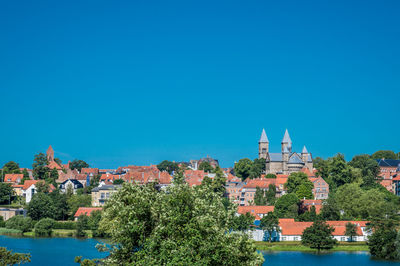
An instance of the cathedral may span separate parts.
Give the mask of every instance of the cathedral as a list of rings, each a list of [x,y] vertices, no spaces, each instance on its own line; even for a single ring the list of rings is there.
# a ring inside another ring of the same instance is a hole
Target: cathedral
[[[264,129],[263,129],[259,143],[259,158],[262,158],[266,159],[266,174],[272,173],[273,174],[283,174],[288,175],[293,172],[298,172],[305,167],[310,171],[313,172],[313,165],[311,153],[308,152],[304,145],[303,149],[301,153],[292,152],[292,142],[287,129],[286,129],[281,145],[281,153],[273,153],[269,152],[269,141],[266,133]]]

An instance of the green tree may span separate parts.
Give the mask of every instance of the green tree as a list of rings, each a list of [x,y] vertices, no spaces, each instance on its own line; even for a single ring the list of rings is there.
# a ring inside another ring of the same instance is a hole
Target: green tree
[[[275,202],[275,207],[274,211],[279,218],[293,218],[297,217],[298,211],[298,205],[300,201],[296,195],[296,194],[292,193],[290,194],[286,194],[277,199],[276,204]]]
[[[325,160],[320,157],[317,157],[313,159],[313,165],[317,170],[317,175],[321,177],[325,180],[327,180],[329,176],[330,170],[329,164],[328,160]]]
[[[299,199],[312,199],[314,198],[312,193],[312,189],[310,187],[303,183],[297,189],[296,194]]]
[[[259,206],[263,206],[267,204],[267,201],[264,195],[264,190],[259,187],[256,187],[256,193],[255,191],[254,201],[255,205]]]
[[[276,201],[276,186],[273,184],[269,184],[268,189],[265,193],[266,200],[268,205],[274,205]]]
[[[247,179],[250,175],[250,173],[252,166],[253,162],[249,159],[247,158],[243,158],[245,159],[240,159],[236,164],[235,162],[234,169],[235,175],[237,176],[243,180]]]
[[[85,237],[87,236],[85,230],[86,230],[90,229],[88,224],[89,220],[88,216],[84,215],[80,215],[76,224],[76,236],[79,237]]]
[[[279,231],[280,233],[279,220],[275,213],[271,212],[267,213],[269,214],[263,216],[260,222],[260,227],[265,233],[265,230],[268,234],[268,238],[269,242],[272,242],[272,237],[274,232],[278,233]]]
[[[316,210],[315,206],[311,206],[310,210],[308,211],[306,211],[300,215],[299,214],[298,220],[301,221],[311,221],[315,222],[318,217],[317,213],[316,215]]]
[[[53,216],[52,218],[56,220],[66,220],[68,217],[68,209],[67,198],[66,194],[60,193],[59,189],[52,192],[49,195],[52,201],[54,207]]]
[[[52,229],[53,231],[55,221],[53,219],[49,218],[44,218],[40,220],[35,224],[35,236],[42,236],[40,237],[47,236],[51,236],[52,234]]]
[[[53,203],[53,202],[49,195],[48,195],[44,193],[35,193],[33,197],[28,206],[28,215],[34,220],[39,220],[43,218],[53,218],[55,209]]]
[[[2,169],[3,171],[3,175],[6,174],[19,174],[21,173],[20,169],[19,164],[13,161],[10,161],[5,164],[4,164]]]
[[[113,184],[116,185],[120,185],[124,183],[124,180],[122,179],[117,179],[113,181]]]
[[[380,159],[398,159],[398,157],[393,151],[387,150],[380,150],[371,155],[371,158],[375,160]]]
[[[361,187],[365,189],[376,188],[379,184],[376,182],[379,178],[380,170],[379,166],[376,160],[370,158],[370,156],[366,154],[362,155],[358,155],[353,157],[352,161],[349,162],[349,165],[360,170],[362,178],[362,183]]]
[[[205,161],[203,161],[199,164],[198,168],[199,170],[203,170],[205,172],[211,173],[214,169],[209,162]]]
[[[357,236],[357,226],[355,224],[348,222],[347,224],[346,222],[346,227],[345,234],[350,237],[350,241],[352,242],[353,241],[353,237],[356,236]]]
[[[179,165],[177,163],[166,160],[165,160],[158,164],[157,167],[160,171],[166,171],[171,175],[179,169]]]
[[[276,179],[278,177],[274,174],[270,173],[266,175],[265,178],[270,179],[268,178],[272,178]]]
[[[249,176],[251,179],[258,178],[260,177],[265,170],[266,164],[266,160],[263,158],[258,158],[254,160],[251,166]]]
[[[321,220],[316,220],[312,225],[304,230],[302,236],[302,244],[311,248],[316,249],[319,251],[322,249],[330,249],[334,247],[338,242],[332,237],[332,233],[333,233],[335,229],[327,224]]]
[[[13,195],[13,190],[10,183],[4,183],[0,182],[0,204],[8,204],[11,202],[11,198]]]
[[[211,184],[213,191],[221,195],[222,196],[224,195],[226,191],[225,187],[226,183],[226,178],[222,170],[219,166],[215,166],[217,167],[214,169],[215,176]]]
[[[25,184],[23,183],[27,180],[30,180],[30,177],[28,172],[26,168],[24,168],[22,172],[23,176],[23,178],[20,183],[21,184]]]
[[[5,227],[5,222],[3,216],[0,215],[0,228]]]
[[[54,168],[50,171],[49,178],[46,179],[46,182],[50,184],[56,184],[56,180],[60,177],[59,176],[58,172],[56,168]]]
[[[232,229],[238,231],[247,231],[251,229],[251,227],[254,223],[255,217],[248,212],[247,213],[236,216],[234,218]]]
[[[89,168],[89,163],[88,165],[85,161],[76,159],[72,161],[69,165],[70,169],[72,170],[77,169],[80,173],[82,168]]]
[[[91,205],[91,195],[84,194],[78,195],[79,194],[74,195],[74,194],[67,198],[68,210],[69,216],[72,217],[74,216],[79,207],[90,207]]]
[[[4,247],[0,247],[0,265],[14,265],[18,264],[26,263],[30,262],[30,254],[16,253],[11,253],[13,252],[8,250]]]
[[[35,184],[37,193],[48,193],[50,189],[50,188],[49,184],[44,181],[39,181]]]
[[[93,237],[104,237],[105,235],[99,230],[99,226],[102,214],[100,210],[92,211],[88,219],[88,227],[92,232]]]
[[[312,182],[308,179],[308,177],[305,173],[301,172],[295,172],[290,174],[288,178],[286,183],[284,185],[287,191],[287,193],[296,193],[297,195],[297,191],[300,189],[301,185],[305,185],[302,188],[302,193],[299,194],[306,194],[308,197],[310,192],[311,194],[311,199],[312,197],[312,192],[311,192],[314,186]]]
[[[12,217],[6,221],[6,228],[19,230],[23,232],[27,232],[31,230],[32,228],[32,219],[28,217],[24,217],[21,215],[17,215]]]
[[[340,210],[337,203],[335,198],[334,193],[330,193],[328,198],[324,203],[322,206],[321,211],[321,216],[324,220],[328,220],[335,221],[340,220]]]
[[[400,254],[398,249],[397,238],[398,233],[396,227],[398,222],[392,219],[383,219],[385,220],[374,221],[370,226],[373,233],[369,237],[367,242],[369,249],[370,253],[373,257],[390,260],[396,260],[400,259]]]
[[[46,156],[44,153],[41,153],[34,155],[34,163],[32,164],[33,170],[33,176],[37,179],[44,179],[47,177],[48,177],[49,168],[47,167],[48,163],[48,161]]]
[[[257,252],[254,244],[247,234],[231,232],[236,211],[234,207],[230,206],[226,209],[223,198],[207,186],[197,186],[192,188],[185,184],[175,184],[159,192],[151,185],[144,185],[124,184],[122,188],[107,202],[104,208],[100,228],[111,236],[110,242],[119,245],[110,251],[110,255],[106,258],[106,262],[122,265],[133,263],[139,265],[187,265],[191,264],[198,265],[260,265],[263,260],[262,255]]]

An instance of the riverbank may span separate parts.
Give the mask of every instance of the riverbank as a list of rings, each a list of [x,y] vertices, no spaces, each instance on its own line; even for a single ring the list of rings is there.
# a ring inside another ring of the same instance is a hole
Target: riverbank
[[[34,230],[28,232],[22,233],[22,231],[16,229],[0,228],[0,235],[21,236],[30,237],[34,238],[35,236]],[[75,237],[76,230],[70,229],[54,229],[53,228],[51,237],[57,237],[55,238],[64,237]],[[93,237],[92,232],[91,230],[84,230],[86,233],[86,238],[91,238]]]
[[[294,251],[309,252],[313,252],[317,250],[301,245],[301,242],[295,242],[297,241],[289,242],[272,242],[272,243],[260,241],[256,241],[256,246],[258,250],[263,251]],[[366,242],[339,242],[339,245],[329,250],[330,251],[369,251],[368,247]]]

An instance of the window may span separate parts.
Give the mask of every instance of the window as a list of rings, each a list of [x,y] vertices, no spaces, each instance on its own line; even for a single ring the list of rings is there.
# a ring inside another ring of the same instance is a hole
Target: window
[[[266,148],[262,148],[262,153],[266,153],[267,152]]]
[[[282,241],[286,241],[286,237],[282,237]]]
[[[294,237],[294,241],[298,241],[298,237],[296,237],[298,236]]]
[[[345,241],[345,237],[341,237],[341,241]]]

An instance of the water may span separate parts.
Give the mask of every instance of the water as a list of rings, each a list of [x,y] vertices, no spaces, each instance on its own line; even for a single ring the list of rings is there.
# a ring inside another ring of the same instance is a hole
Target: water
[[[285,252],[263,252],[264,257],[265,261],[263,265],[284,266],[351,266],[389,266],[400,265],[400,263],[396,262],[375,260],[371,258],[368,252],[330,252],[319,254],[304,252]]]
[[[55,265],[59,266],[80,265],[74,262],[74,258],[77,256],[82,256],[89,259],[106,257],[106,253],[99,253],[95,247],[99,241],[94,239],[57,238],[39,238],[15,237],[0,235],[0,246],[5,247],[13,252],[26,253],[31,253],[31,263],[25,264],[31,266]]]
[[[78,265],[74,261],[75,256],[83,256],[83,258],[102,258],[107,254],[98,252],[95,246],[100,241],[93,239],[57,238],[31,238],[4,236],[0,235],[0,246],[6,247],[16,252],[27,253],[31,253],[31,263],[26,265],[36,266],[51,265],[63,266],[72,265]],[[371,259],[368,252],[331,252],[318,255],[314,253],[290,252],[263,252],[265,263],[262,265],[273,266],[346,266],[389,266],[400,265],[400,263],[395,262],[381,261]]]

